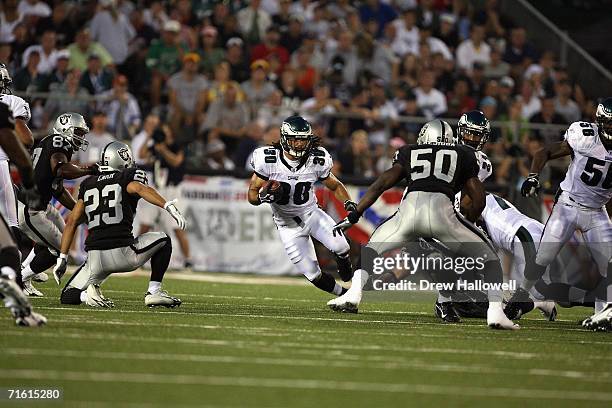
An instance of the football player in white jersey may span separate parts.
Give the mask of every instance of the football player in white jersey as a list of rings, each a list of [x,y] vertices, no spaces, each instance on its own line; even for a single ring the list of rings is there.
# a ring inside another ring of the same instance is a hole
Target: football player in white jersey
[[[547,161],[570,155],[572,159],[570,166],[557,194],[554,207],[546,223],[535,261],[536,268],[526,271],[526,278],[520,288],[516,291],[506,309],[510,315],[515,313],[527,296],[529,291],[541,277],[547,267],[556,257],[560,249],[572,236],[577,229],[581,231],[601,275],[606,278],[612,250],[612,223],[604,207],[612,197],[612,98],[606,98],[597,107],[595,123],[583,122],[573,122],[565,133],[565,140],[545,147],[536,153],[532,162],[529,176],[522,185],[521,191],[524,196],[534,196],[540,190],[539,173]],[[606,302],[596,302],[595,314],[584,321],[582,326],[595,330],[612,330],[612,284],[605,292],[598,295],[599,299]]]
[[[29,150],[33,145],[34,141],[32,133],[27,124],[31,117],[29,104],[21,98],[12,94],[11,88],[12,80],[7,68],[4,64],[0,63],[0,101],[8,105],[12,112],[15,120],[15,132],[25,148]],[[9,159],[6,153],[0,147],[0,211],[13,231],[17,234],[18,223],[16,199],[10,174],[9,163]]]
[[[318,146],[318,140],[313,134],[311,124],[300,116],[290,116],[283,121],[280,130],[280,143],[270,146],[257,148],[252,154],[251,165],[254,171],[248,190],[248,200],[253,206],[268,202],[272,208],[274,221],[287,254],[292,262],[303,275],[319,289],[338,296],[346,291],[331,275],[321,271],[317,260],[313,243],[311,237],[317,240],[335,255],[341,279],[346,282],[352,279],[352,268],[349,256],[349,244],[343,233],[333,233],[335,221],[318,206],[313,186],[320,180],[328,189],[334,192],[336,198],[343,202],[346,210],[350,211],[356,208],[345,187],[332,173],[333,159],[323,147]],[[276,190],[270,189],[273,180],[281,184]]]

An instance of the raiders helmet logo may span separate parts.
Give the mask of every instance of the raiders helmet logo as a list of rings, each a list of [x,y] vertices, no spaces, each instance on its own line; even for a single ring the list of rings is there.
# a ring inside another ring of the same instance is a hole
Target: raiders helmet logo
[[[128,161],[131,159],[129,151],[127,148],[122,148],[117,151],[117,152],[121,158],[123,160],[127,162]]]
[[[63,115],[59,117],[59,120],[60,124],[64,126],[67,125],[70,119],[70,116],[68,115]]]

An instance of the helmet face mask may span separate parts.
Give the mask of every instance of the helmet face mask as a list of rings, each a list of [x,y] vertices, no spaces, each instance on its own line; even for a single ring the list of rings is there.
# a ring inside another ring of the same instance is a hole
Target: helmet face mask
[[[280,143],[283,150],[288,154],[296,158],[302,158],[308,154],[313,144],[313,137],[311,124],[303,118],[299,116],[291,116],[283,121],[280,131]]]
[[[85,138],[86,134],[90,132],[83,116],[77,113],[69,112],[60,115],[56,120],[53,127],[53,133],[61,135],[72,145],[75,150],[81,150],[86,151],[89,143]]]
[[[470,146],[476,150],[481,150],[486,143],[490,135],[491,129],[489,121],[481,111],[473,110],[462,115],[458,123],[458,143]]]
[[[612,145],[612,97],[610,97],[605,99],[598,105],[596,113],[596,124],[597,124],[600,137],[603,143],[608,145]]]
[[[132,151],[128,145],[124,143],[116,141],[113,141],[104,147],[99,163],[101,173],[102,172],[110,172],[123,170],[129,168],[134,167],[134,163]]]
[[[12,94],[11,86],[12,84],[12,80],[9,73],[7,68],[6,67],[3,63],[0,63],[0,94]]]

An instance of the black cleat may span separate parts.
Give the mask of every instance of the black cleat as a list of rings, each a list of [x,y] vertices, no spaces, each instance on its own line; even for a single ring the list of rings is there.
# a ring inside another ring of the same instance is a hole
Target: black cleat
[[[453,307],[460,317],[473,318],[487,318],[488,302],[468,301],[463,301],[459,302],[453,301]]]
[[[453,306],[453,302],[441,302],[443,303],[436,302],[434,306],[434,311],[435,315],[443,321],[447,323],[460,323],[461,320]]]
[[[530,298],[529,293],[522,288],[518,288],[509,300],[505,308],[504,307],[504,312],[510,320],[515,320],[519,319],[523,315],[534,309],[534,304],[532,299]]]

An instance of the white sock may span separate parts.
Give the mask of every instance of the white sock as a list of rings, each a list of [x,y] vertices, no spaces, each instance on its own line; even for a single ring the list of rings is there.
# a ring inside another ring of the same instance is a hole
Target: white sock
[[[21,270],[22,278],[23,281],[27,281],[31,279],[35,274],[32,270],[29,265],[28,265]]]
[[[340,296],[342,293],[343,287],[337,283],[336,283],[333,290],[333,294],[337,295],[335,296]]]
[[[150,280],[148,288],[148,292],[152,294],[155,294],[161,291],[161,282],[151,281]]]
[[[80,293],[80,299],[82,303],[85,303],[87,301],[88,295],[87,297],[87,293],[85,290]]]
[[[491,289],[487,291],[489,303],[499,303],[501,306],[501,303],[503,299],[503,295],[501,291],[497,289]]]
[[[28,267],[35,256],[35,252],[33,248],[29,253],[28,255],[22,263],[22,268]]]
[[[503,311],[502,302],[500,301],[489,301],[489,309],[498,309]]]
[[[11,267],[7,266],[4,266],[0,268],[0,276],[5,277],[6,279],[13,280],[13,282],[16,278],[16,272]]]

